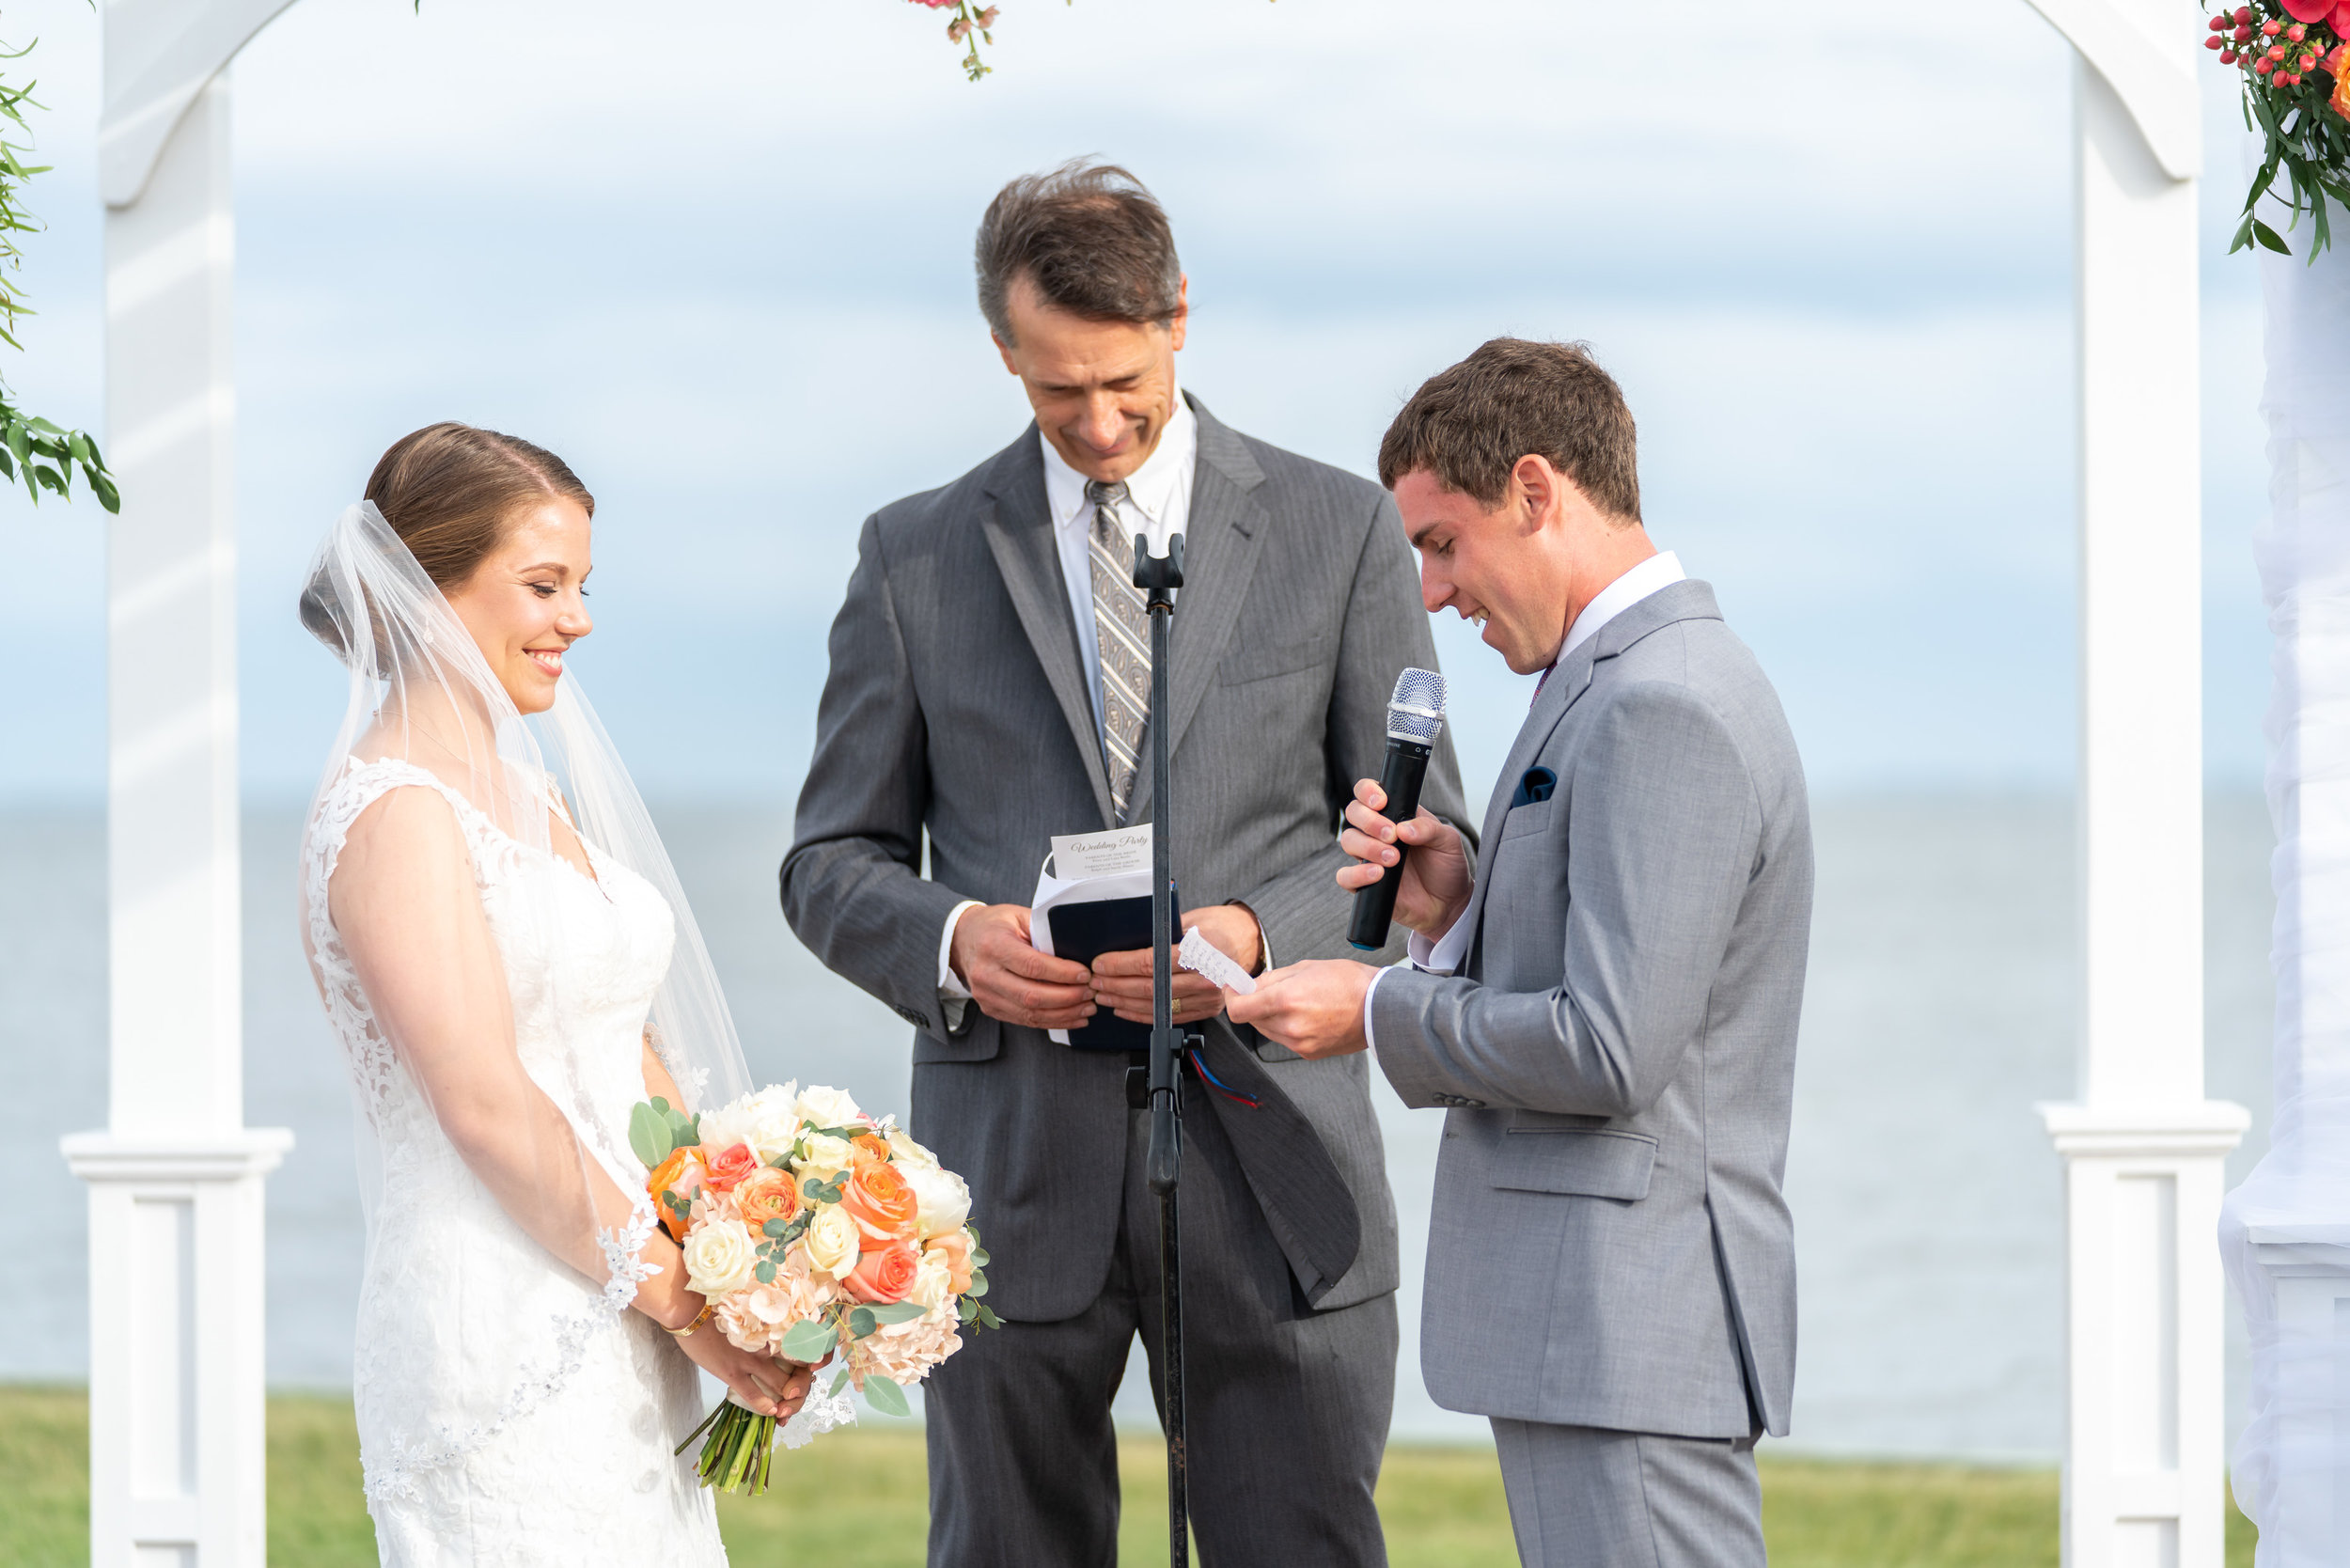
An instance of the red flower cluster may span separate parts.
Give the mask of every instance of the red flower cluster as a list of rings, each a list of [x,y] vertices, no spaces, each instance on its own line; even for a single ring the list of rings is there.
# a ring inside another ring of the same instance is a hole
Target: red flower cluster
[[[2321,71],[2339,81],[2343,39],[2350,38],[2350,0],[2272,0],[2282,7],[2284,19],[2262,13],[2247,4],[2209,18],[2204,47],[2218,53],[2221,65],[2241,66],[2253,84],[2296,89],[2311,75]]]

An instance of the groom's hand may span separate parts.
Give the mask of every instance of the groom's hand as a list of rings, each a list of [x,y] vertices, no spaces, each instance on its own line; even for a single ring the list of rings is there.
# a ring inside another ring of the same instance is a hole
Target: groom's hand
[[[1397,860],[1402,848],[1410,848],[1394,909],[1394,920],[1431,938],[1440,937],[1453,924],[1468,902],[1474,881],[1473,866],[1461,834],[1422,807],[1412,819],[1397,824],[1382,814],[1388,802],[1377,780],[1358,780],[1353,801],[1346,807],[1339,844],[1355,864],[1341,867],[1335,875],[1340,886],[1351,893],[1375,884]]]
[[[1254,1025],[1261,1033],[1309,1059],[1366,1050],[1363,1022],[1365,996],[1375,970],[1368,964],[1343,960],[1307,961],[1272,971],[1260,979],[1254,994],[1227,993],[1227,1011],[1233,1022]]]
[[[1031,937],[1030,910],[1023,906],[1003,904],[967,909],[957,923],[949,951],[949,965],[985,1014],[1002,1023],[1047,1030],[1082,1027],[1096,1011],[1091,976],[1086,965],[1036,951]]]

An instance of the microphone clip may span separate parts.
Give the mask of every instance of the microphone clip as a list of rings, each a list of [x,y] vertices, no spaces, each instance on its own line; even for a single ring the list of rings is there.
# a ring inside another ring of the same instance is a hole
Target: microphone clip
[[[1183,586],[1184,539],[1181,532],[1168,536],[1167,556],[1149,555],[1147,536],[1138,532],[1134,537],[1134,585],[1145,592],[1146,609],[1163,607],[1172,610],[1174,591]]]

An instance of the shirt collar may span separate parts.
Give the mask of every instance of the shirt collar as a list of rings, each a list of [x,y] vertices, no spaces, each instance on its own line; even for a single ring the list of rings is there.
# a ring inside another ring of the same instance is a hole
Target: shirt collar
[[[1190,479],[1197,455],[1198,420],[1178,389],[1172,413],[1152,453],[1126,481],[1130,501],[1156,529],[1166,520],[1171,503]],[[1056,528],[1067,526],[1082,519],[1089,526],[1092,514],[1085,497],[1086,477],[1071,466],[1040,429],[1038,439],[1042,452],[1049,510]]]
[[[1595,636],[1614,617],[1662,588],[1685,579],[1685,574],[1674,553],[1668,551],[1653,556],[1631,568],[1601,590],[1582,610],[1570,628],[1557,658],[1561,661],[1584,641]]]

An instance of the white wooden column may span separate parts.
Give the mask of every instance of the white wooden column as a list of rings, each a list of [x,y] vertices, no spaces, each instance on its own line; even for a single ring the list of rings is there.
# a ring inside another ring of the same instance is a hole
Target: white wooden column
[[[2201,11],[2184,0],[2034,0],[2076,46],[2081,673],[2079,824],[2083,980],[2076,1102],[2040,1107],[2064,1165],[2067,1226],[2067,1377],[2062,1559],[2069,1568],[2219,1568],[2224,1549],[2223,1282],[2216,1241],[2225,1156],[2249,1121],[2242,1108],[2204,1099],[2202,1050],[2201,588],[2197,183],[2201,159],[2196,69]]]
[[[107,450],[123,496],[109,540],[109,749],[110,1081],[108,1127],[63,1140],[70,1166],[89,1184],[91,1561],[95,1568],[237,1568],[265,1562],[262,1182],[292,1142],[288,1132],[243,1125],[231,335],[233,263],[228,57],[285,0],[208,5],[163,0],[112,0],[105,9],[105,104],[101,133],[102,187],[106,200]]]

